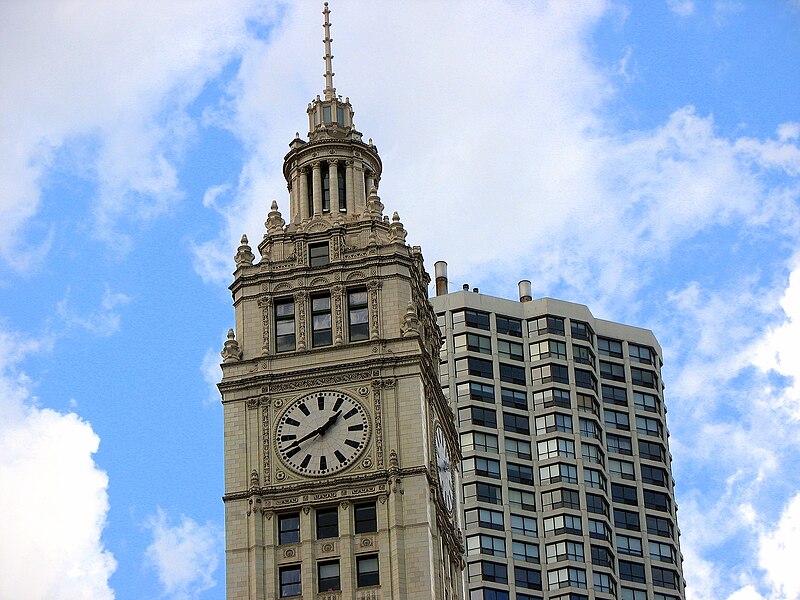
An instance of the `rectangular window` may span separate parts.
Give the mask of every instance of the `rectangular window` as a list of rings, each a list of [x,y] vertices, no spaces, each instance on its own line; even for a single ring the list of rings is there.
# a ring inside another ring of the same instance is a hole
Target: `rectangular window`
[[[356,504],[354,508],[355,534],[378,532],[377,521],[376,503],[372,503]]]
[[[657,517],[648,515],[646,518],[646,525],[648,534],[672,538],[673,536],[673,526],[671,521],[667,518]]]
[[[542,589],[541,573],[537,570],[515,566],[514,568],[515,582],[516,588],[522,588],[538,590]]]
[[[536,434],[541,435],[553,432],[560,432],[571,433],[573,432],[571,416],[559,413],[552,413],[542,416],[536,417],[535,422]]]
[[[674,571],[653,566],[651,569],[651,573],[654,586],[671,589],[678,589],[679,580],[678,575]]]
[[[460,409],[459,410],[459,418],[461,423],[470,422],[475,425],[493,428],[497,428],[496,410],[484,408],[479,406],[472,406]]]
[[[452,313],[453,325],[456,326],[464,322],[467,326],[486,330],[490,330],[489,314],[484,312],[476,311],[467,309],[467,310]]]
[[[502,405],[509,407],[522,410],[527,410],[528,406],[526,392],[521,390],[516,390],[505,388],[501,388]]]
[[[619,575],[622,580],[640,583],[645,583],[645,574],[644,565],[638,563],[620,560],[619,563]]]
[[[482,359],[470,356],[470,357],[455,360],[456,372],[456,376],[459,377],[467,374],[482,377],[489,379],[493,379],[493,368],[491,360]]]
[[[480,482],[475,483],[469,483],[464,485],[464,496],[465,502],[471,502],[475,501],[488,503],[502,505],[502,488],[499,486]]]
[[[276,341],[276,352],[292,351],[296,349],[295,318],[295,312],[294,301],[291,299],[283,299],[275,301],[275,319]]]
[[[616,381],[625,382],[625,373],[623,364],[607,362],[608,361],[600,361],[600,373],[602,378]]]
[[[595,572],[593,574],[593,586],[595,591],[597,592],[609,594],[613,593],[616,589],[616,585],[613,579],[608,574]]]
[[[619,529],[624,529],[636,531],[640,531],[641,527],[638,512],[636,512],[614,508],[614,518],[615,526]]]
[[[279,568],[280,594],[281,598],[296,596],[300,596],[302,592],[301,589],[301,569],[300,565],[284,566]]]
[[[366,288],[348,291],[348,314],[349,336],[349,341],[360,341],[369,339],[369,320],[368,297]]]
[[[653,371],[631,367],[631,382],[635,385],[656,389],[657,377]]]
[[[507,569],[505,564],[488,561],[484,560],[479,562],[468,564],[469,581],[479,580],[503,584],[508,584]]]
[[[634,392],[633,394],[635,407],[644,411],[657,413],[660,412],[660,402],[659,398],[651,394],[640,392]]]
[[[539,548],[537,544],[523,541],[512,541],[513,553],[514,560],[532,563],[539,563]]]
[[[652,560],[671,563],[676,563],[676,553],[674,547],[668,544],[652,541],[648,543],[650,558]]]
[[[322,296],[311,296],[312,312],[312,343],[313,347],[327,346],[332,344],[332,333],[331,304],[329,294]]]
[[[526,385],[525,368],[523,367],[501,363],[499,364],[500,376],[500,380],[509,383],[520,385]]]
[[[544,340],[530,344],[531,360],[534,361],[549,358],[555,358],[563,360],[566,360],[567,356],[566,349],[566,343],[558,340]]]
[[[643,556],[641,539],[634,537],[618,534],[616,538],[618,554],[622,554],[639,557]]]
[[[340,577],[339,560],[318,562],[318,590],[320,593],[341,590]]]
[[[608,459],[609,471],[613,477],[629,480],[636,480],[633,463],[626,461],[615,459]]]
[[[609,434],[606,437],[608,452],[631,456],[633,455],[632,448],[631,439],[627,437]]]
[[[670,512],[671,508],[671,500],[666,494],[645,489],[643,492],[643,500],[646,508],[663,512]]]
[[[636,429],[639,434],[660,437],[663,435],[661,423],[656,419],[646,417],[636,416]]]
[[[532,376],[534,384],[543,384],[553,382],[565,384],[569,384],[569,371],[567,365],[547,364],[532,368]]]
[[[643,440],[639,440],[638,444],[639,448],[640,457],[645,459],[657,461],[661,462],[665,462],[665,453],[664,449],[660,444]]]
[[[590,439],[601,440],[599,425],[594,420],[581,417],[579,419],[579,429],[581,437],[584,437]]]
[[[627,588],[622,588],[621,591],[622,595],[621,596],[622,600],[648,600],[646,591],[642,590]]]
[[[548,564],[567,560],[578,562],[585,562],[584,555],[584,548],[582,543],[571,541],[564,541],[546,545],[546,561]]]
[[[503,512],[482,508],[478,509],[465,510],[465,522],[468,529],[476,527],[482,527],[502,531],[505,529],[504,525]]]
[[[542,506],[543,510],[554,510],[563,508],[580,510],[580,501],[578,491],[565,488],[560,488],[552,491],[542,492]]]
[[[279,539],[279,544],[285,544],[298,543],[300,540],[300,517],[299,513],[288,513],[290,514],[279,515],[278,519]]]
[[[611,410],[606,410],[604,414],[605,423],[606,427],[613,429],[617,429],[626,431],[630,431],[630,421],[627,413]]]
[[[509,506],[513,509],[519,509],[529,511],[535,511],[535,498],[533,493],[528,491],[512,489],[509,489]]]
[[[590,538],[602,540],[609,540],[608,528],[604,522],[596,519],[589,519],[589,534]]]
[[[591,513],[600,514],[608,517],[609,513],[609,506],[606,500],[601,496],[594,494],[586,493],[587,511]]]
[[[496,315],[497,331],[498,334],[508,335],[522,338],[522,326],[520,320],[499,315]]]
[[[597,445],[581,442],[581,451],[583,460],[587,463],[592,463],[602,465],[604,464],[604,455],[601,449]]]
[[[576,386],[581,388],[590,389],[596,392],[597,386],[597,378],[589,371],[582,370],[575,368],[575,380]]]
[[[606,489],[607,483],[603,474],[599,471],[594,469],[584,468],[584,483],[587,488]]]
[[[565,332],[564,319],[559,317],[549,316],[544,316],[537,319],[528,320],[528,328],[530,336],[548,333],[564,336]]]
[[[529,434],[530,432],[528,417],[504,412],[503,417],[504,428],[506,432],[525,434]]]
[[[528,441],[505,437],[505,446],[506,454],[512,456],[525,460],[531,460],[532,456],[531,451],[531,443]]]
[[[473,474],[486,477],[500,478],[500,461],[483,457],[470,457],[462,460],[462,471],[465,476]]]
[[[470,590],[469,600],[509,600],[509,595],[508,591],[482,587],[480,588]],[[517,595],[517,600],[522,600],[518,593]]]
[[[579,412],[590,413],[599,416],[600,412],[600,408],[599,404],[592,394],[577,393],[577,407]]]
[[[550,517],[543,519],[545,537],[565,534],[582,535],[581,521],[580,517],[566,514]]]
[[[595,363],[595,358],[593,353],[590,348],[578,345],[573,345],[573,358],[576,363],[588,365],[594,367]]]
[[[591,552],[592,564],[595,565],[613,568],[614,564],[613,561],[614,557],[610,550],[605,547],[592,545],[591,548]]]
[[[492,453],[498,453],[498,436],[491,434],[477,431],[461,433],[461,447],[463,452],[478,451]]]
[[[622,343],[618,341],[599,337],[598,340],[598,350],[601,355],[617,358],[623,358]]]
[[[626,389],[603,384],[602,387],[602,396],[604,404],[610,404],[624,406],[628,406]]]
[[[612,492],[612,498],[614,502],[625,504],[633,506],[638,506],[638,500],[636,488],[637,487],[619,484],[612,484],[611,488]]]
[[[587,323],[571,320],[571,335],[573,339],[578,339],[591,342],[593,338],[593,332],[591,328]]]
[[[653,365],[655,360],[653,358],[655,354],[651,348],[637,345],[629,343],[629,351],[631,362],[636,362]]]
[[[537,537],[537,525],[535,517],[511,514],[511,529],[512,533],[533,537]]]
[[[316,511],[316,517],[317,539],[323,539],[335,537],[339,536],[338,527],[338,507],[334,507],[329,509],[321,509]]]
[[[556,463],[551,465],[543,466],[539,468],[541,484],[546,485],[552,483],[569,483],[576,484],[578,483],[576,466],[562,463]]]
[[[454,352],[458,352],[469,351],[492,355],[491,338],[473,333],[466,333],[454,336]]]
[[[508,481],[532,486],[534,484],[532,467],[513,463],[507,463],[507,473]]]
[[[376,586],[380,584],[379,573],[378,554],[357,557],[356,561],[357,581],[357,587],[361,587]]]
[[[571,408],[570,394],[568,390],[554,388],[545,390],[534,392],[533,397],[535,408],[548,408],[556,406],[564,408]]]
[[[584,569],[568,568],[563,568],[548,572],[548,590],[554,590],[566,587],[573,587],[586,589],[586,575]]]
[[[457,385],[457,394],[459,398],[469,399],[489,403],[495,403],[495,394],[494,385],[477,382],[464,382]]]
[[[324,243],[309,244],[309,263],[311,267],[315,267],[324,266],[329,264],[329,247],[327,242],[322,242]]]
[[[484,534],[468,537],[466,540],[466,545],[467,555],[484,554],[501,557],[506,557],[505,542],[504,538]]]
[[[502,340],[498,340],[498,352],[501,357],[508,358],[515,360],[522,361],[524,360],[523,347],[520,343]]]
[[[664,487],[668,487],[669,478],[665,470],[657,467],[653,467],[645,465],[641,465],[641,477],[643,483]]]
[[[539,460],[560,457],[571,458],[575,458],[575,449],[573,440],[558,438],[551,439],[537,442],[537,451]]]

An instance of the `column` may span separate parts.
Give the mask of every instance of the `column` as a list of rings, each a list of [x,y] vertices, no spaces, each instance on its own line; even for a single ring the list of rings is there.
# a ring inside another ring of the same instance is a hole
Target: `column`
[[[329,174],[329,181],[331,205],[330,213],[335,213],[339,211],[339,199],[338,176],[338,162],[335,160],[328,160]]]
[[[313,212],[315,216],[322,214],[322,194],[321,171],[321,166],[320,161],[315,161],[312,166],[313,202]]]
[[[366,212],[366,193],[364,187],[363,167],[361,163],[355,163],[353,173],[354,181],[354,190],[356,210],[357,214],[362,214]]]
[[[358,214],[358,209],[355,203],[354,193],[353,160],[346,160],[346,204],[349,211]]]
[[[306,167],[301,167],[298,169],[299,185],[299,196],[298,201],[300,220],[307,220],[310,216],[308,206],[308,192],[307,169]]]

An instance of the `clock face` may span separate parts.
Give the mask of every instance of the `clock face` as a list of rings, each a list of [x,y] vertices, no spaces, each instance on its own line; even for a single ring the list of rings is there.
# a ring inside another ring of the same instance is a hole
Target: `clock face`
[[[323,476],[340,471],[352,464],[364,450],[370,434],[370,423],[367,413],[358,401],[344,393],[332,391],[319,391],[307,395],[292,403],[280,418],[276,430],[276,448],[280,457],[291,470],[306,476]]]
[[[438,424],[435,431],[435,443],[436,461],[440,487],[445,505],[449,513],[453,511],[454,488],[451,458],[443,431]]]

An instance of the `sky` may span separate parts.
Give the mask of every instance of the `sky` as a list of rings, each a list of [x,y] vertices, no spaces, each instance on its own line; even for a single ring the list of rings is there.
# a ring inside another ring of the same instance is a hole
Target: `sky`
[[[413,244],[422,246],[429,272],[436,260],[448,261],[452,291],[466,282],[485,293],[516,299],[516,281],[531,279],[534,295],[587,303],[596,317],[652,328],[663,347],[666,396],[688,597],[692,600],[784,600],[800,598],[800,302],[800,2],[785,0],[362,2],[331,0],[335,85],[354,104],[357,128],[376,143],[385,166],[379,192],[388,212],[398,211]],[[4,0],[0,2],[0,600],[224,599],[222,417],[218,393],[220,350],[234,315],[228,289],[241,233],[257,242],[272,199],[289,213],[281,162],[296,131],[305,136],[307,103],[323,90],[322,3],[251,0],[90,1]]]

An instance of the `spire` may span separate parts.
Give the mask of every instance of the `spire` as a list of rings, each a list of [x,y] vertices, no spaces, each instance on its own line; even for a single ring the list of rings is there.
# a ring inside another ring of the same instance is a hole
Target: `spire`
[[[336,96],[336,91],[333,85],[333,78],[334,74],[332,70],[332,62],[333,56],[331,50],[331,42],[333,41],[330,35],[330,25],[329,16],[330,12],[327,1],[325,2],[323,11],[324,19],[323,27],[325,32],[324,44],[325,54],[324,58],[326,71],[325,74],[325,85],[324,94],[326,100],[333,100]]]

